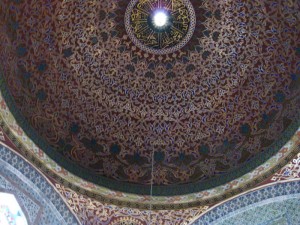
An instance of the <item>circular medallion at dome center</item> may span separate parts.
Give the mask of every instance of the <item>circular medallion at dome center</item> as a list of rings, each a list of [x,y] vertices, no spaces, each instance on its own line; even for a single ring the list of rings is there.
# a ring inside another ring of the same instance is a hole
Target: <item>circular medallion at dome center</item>
[[[181,48],[189,41],[193,34],[196,25],[195,12],[189,0],[131,0],[127,8],[125,16],[125,24],[126,30],[133,43],[141,49],[152,54],[166,54],[171,53]]]

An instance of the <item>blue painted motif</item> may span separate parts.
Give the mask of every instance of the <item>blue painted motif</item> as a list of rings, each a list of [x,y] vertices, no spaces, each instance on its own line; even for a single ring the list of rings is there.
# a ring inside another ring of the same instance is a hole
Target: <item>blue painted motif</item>
[[[29,224],[52,225],[71,225],[80,224],[61,197],[56,191],[41,174],[22,158],[7,148],[0,145],[0,187],[1,191],[14,194],[25,213]]]
[[[300,181],[293,181],[295,182],[281,183],[270,186],[251,192],[228,201],[214,208],[199,218],[193,225],[260,225],[296,225],[300,224]]]

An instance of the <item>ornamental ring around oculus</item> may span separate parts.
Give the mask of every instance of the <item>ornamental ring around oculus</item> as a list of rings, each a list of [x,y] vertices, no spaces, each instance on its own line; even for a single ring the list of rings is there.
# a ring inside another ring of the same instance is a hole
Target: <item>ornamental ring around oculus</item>
[[[159,55],[172,53],[181,48],[189,41],[193,34],[195,28],[196,22],[195,12],[193,7],[189,0],[131,0],[126,10],[125,17],[125,28],[130,38],[135,45],[146,52]]]

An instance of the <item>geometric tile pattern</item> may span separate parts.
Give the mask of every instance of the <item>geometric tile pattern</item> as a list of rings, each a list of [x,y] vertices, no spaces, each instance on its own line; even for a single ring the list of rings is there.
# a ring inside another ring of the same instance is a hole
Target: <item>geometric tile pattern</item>
[[[220,225],[229,225],[227,224],[236,225],[241,225],[239,224],[248,225],[293,225],[300,224],[300,198],[295,198],[293,199],[270,203],[259,207],[254,207],[250,209],[246,209],[246,211],[236,214],[213,224]]]
[[[195,222],[192,224],[197,225],[225,225],[229,224],[234,225],[273,225],[282,224],[293,225],[300,224],[300,181],[291,181],[293,182],[280,183],[262,188],[237,197],[222,204],[214,208],[202,216]]]
[[[40,173],[21,157],[4,146],[0,145],[0,188],[1,192],[6,192],[14,194],[22,208],[29,224],[52,225],[72,225],[79,224],[78,220],[68,207],[60,195],[56,191],[52,185]]]

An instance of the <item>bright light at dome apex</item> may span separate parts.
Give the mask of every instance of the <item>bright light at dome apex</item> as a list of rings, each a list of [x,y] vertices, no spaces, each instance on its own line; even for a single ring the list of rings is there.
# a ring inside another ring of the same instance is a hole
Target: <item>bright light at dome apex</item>
[[[153,17],[153,21],[155,25],[155,26],[160,27],[164,26],[166,25],[168,20],[168,16],[165,12],[161,11],[159,11],[155,13]]]

